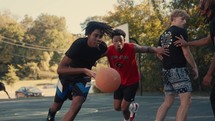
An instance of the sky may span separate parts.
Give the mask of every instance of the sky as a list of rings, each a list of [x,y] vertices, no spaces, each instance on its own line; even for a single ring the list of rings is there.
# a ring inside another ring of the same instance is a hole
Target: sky
[[[74,34],[82,33],[83,32],[80,26],[80,23],[83,23],[88,17],[97,16],[102,16],[107,14],[108,12],[113,10],[115,5],[117,4],[117,0],[0,0],[0,12],[4,11],[5,10],[9,10],[12,14],[18,16],[21,20],[26,14],[34,18],[35,20],[40,14],[45,13],[51,15],[55,15],[60,17],[64,17],[66,18],[67,26],[68,31]]]

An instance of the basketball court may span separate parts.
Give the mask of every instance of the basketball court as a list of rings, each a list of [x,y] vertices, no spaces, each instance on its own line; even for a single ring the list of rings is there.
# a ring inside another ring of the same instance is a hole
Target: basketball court
[[[54,98],[55,97],[52,96],[48,97],[36,98],[14,99],[9,100],[7,99],[0,99],[0,121],[45,121],[50,106],[53,102]],[[108,93],[104,94],[89,94],[88,98],[82,107],[75,120],[76,121],[123,121],[123,117],[121,112],[116,112],[113,108],[113,98],[112,94]],[[138,111],[136,116],[135,121],[154,121],[155,119],[156,112],[158,108],[163,101],[163,94],[144,93],[143,95],[137,95],[135,101],[139,103],[140,107]],[[214,121],[214,118],[210,104],[209,97],[207,96],[192,96],[192,104],[189,111],[188,116],[188,121]],[[165,120],[166,121],[174,121],[177,109],[180,103],[177,98],[174,104],[169,111]],[[72,101],[66,100],[62,108],[56,115],[56,121],[60,121],[60,120],[69,109]],[[128,30],[128,23],[117,27],[125,31],[127,35],[129,35]],[[129,38],[125,39],[129,42]]]
[[[3,121],[45,121],[47,114],[48,109],[52,102],[55,97],[44,97],[42,98],[37,98],[15,99],[10,100],[4,99],[0,99],[0,120]],[[113,103],[112,94],[90,94],[87,100],[84,104],[81,110],[75,120],[76,121],[123,121],[121,112],[114,111],[113,107]],[[157,109],[163,100],[163,94],[143,94],[143,96],[136,95],[136,100],[140,105],[140,107],[135,121],[154,121],[156,112]],[[192,105],[189,111],[188,117],[188,121],[214,121],[214,119],[210,105],[209,98],[200,96],[193,96],[192,101]],[[165,121],[174,121],[177,108],[179,104],[178,98],[170,110]],[[61,117],[66,113],[70,106],[71,101],[67,100],[64,104],[61,110],[57,113],[56,117],[56,121],[60,121]]]

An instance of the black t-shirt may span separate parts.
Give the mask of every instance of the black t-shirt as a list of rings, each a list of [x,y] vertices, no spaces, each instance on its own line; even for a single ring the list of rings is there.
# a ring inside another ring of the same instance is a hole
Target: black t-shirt
[[[105,42],[103,42],[98,46],[100,47],[89,47],[87,43],[87,38],[80,38],[76,40],[75,40],[71,46],[70,47],[65,54],[65,55],[71,59],[72,59],[72,62],[70,64],[71,67],[78,68],[86,68],[91,69],[94,64],[95,64],[98,59],[100,59],[101,55],[105,53],[107,49],[107,46]],[[82,74],[79,74],[77,75],[60,75],[60,77],[65,79],[72,78],[79,78],[87,75]]]
[[[167,56],[163,55],[163,61],[162,59],[163,68],[166,69],[176,68],[181,67],[185,67],[186,65],[186,60],[185,58],[181,47],[176,47],[173,43],[178,39],[174,36],[176,36],[180,37],[181,34],[186,41],[187,41],[188,38],[187,31],[186,29],[177,27],[178,26],[172,26],[166,30],[160,37],[159,42],[159,46],[164,47],[168,47],[169,49],[169,56]]]

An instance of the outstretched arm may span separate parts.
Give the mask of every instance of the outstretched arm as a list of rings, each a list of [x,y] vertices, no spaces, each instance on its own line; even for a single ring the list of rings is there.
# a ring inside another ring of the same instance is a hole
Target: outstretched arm
[[[184,40],[183,36],[177,37],[179,36],[175,36],[178,40],[174,42],[174,45],[179,46],[185,47],[188,46],[201,46],[209,44],[211,41],[210,35],[207,36],[207,37],[199,39],[199,40],[192,41],[188,42]]]
[[[204,77],[203,80],[203,84],[207,86],[211,85],[211,83],[213,76],[215,72],[215,52],[213,58],[213,59],[207,73]]]
[[[182,47],[182,50],[185,57],[187,61],[190,65],[191,66],[194,73],[194,80],[196,80],[198,78],[199,74],[198,73],[198,69],[195,61],[191,52],[190,51],[189,47]]]
[[[134,47],[136,54],[137,52],[142,53],[154,53],[162,55],[163,54],[168,56],[169,52],[169,49],[165,47],[156,48],[156,47],[145,46],[141,46],[137,44],[134,44]]]

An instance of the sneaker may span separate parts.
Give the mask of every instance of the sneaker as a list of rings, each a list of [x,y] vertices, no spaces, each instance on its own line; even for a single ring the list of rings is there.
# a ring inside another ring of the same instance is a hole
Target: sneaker
[[[129,105],[130,115],[130,121],[134,121],[136,114],[139,108],[139,104],[137,103],[132,103]]]
[[[50,109],[49,110],[48,115],[46,121],[54,121],[54,118],[56,113],[52,113]]]
[[[130,115],[130,119],[129,117],[130,121],[134,121],[136,113],[132,113],[134,114]]]
[[[54,118],[49,115],[48,116],[46,120],[47,121],[54,121]]]

